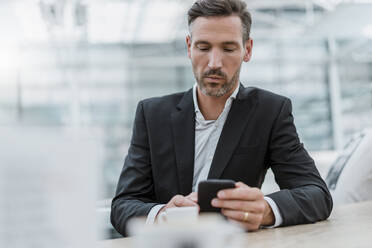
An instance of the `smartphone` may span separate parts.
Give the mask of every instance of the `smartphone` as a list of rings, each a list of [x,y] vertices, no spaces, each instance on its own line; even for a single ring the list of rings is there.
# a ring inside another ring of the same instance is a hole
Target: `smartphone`
[[[212,199],[217,198],[217,194],[220,190],[232,188],[235,188],[235,181],[231,180],[223,179],[212,179],[210,180],[206,180],[199,182],[198,187],[198,203],[200,207],[200,212],[220,212],[220,208],[216,208],[211,205],[211,203]]]

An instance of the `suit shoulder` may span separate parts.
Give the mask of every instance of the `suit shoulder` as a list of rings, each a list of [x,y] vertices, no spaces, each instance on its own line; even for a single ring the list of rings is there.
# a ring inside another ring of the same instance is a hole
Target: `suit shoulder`
[[[286,101],[290,101],[291,100],[287,97],[267,90],[256,87],[245,87],[244,90],[246,94],[250,93],[253,95],[261,102],[282,103]]]
[[[175,107],[182,98],[186,92],[177,92],[179,93],[175,93],[162,96],[154,97],[149,98],[141,100],[139,104],[143,103],[144,108],[148,109],[152,109],[156,108],[157,109],[160,107],[164,108],[169,107]]]

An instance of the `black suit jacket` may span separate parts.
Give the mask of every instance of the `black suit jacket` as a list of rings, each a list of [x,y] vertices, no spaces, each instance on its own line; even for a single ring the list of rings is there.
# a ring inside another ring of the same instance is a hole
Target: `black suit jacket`
[[[232,105],[219,139],[209,173],[208,178],[230,179],[243,182],[251,187],[261,187],[267,170],[270,166],[274,173],[275,179],[281,190],[269,195],[276,203],[283,218],[283,226],[304,223],[309,223],[325,219],[329,216],[332,208],[332,200],[326,185],[320,176],[312,159],[308,154],[299,140],[293,120],[291,103],[289,99],[257,88],[245,88],[240,85],[240,90]],[[153,206],[160,203],[166,204],[176,194],[187,195],[192,191],[193,173],[194,166],[195,118],[192,89],[186,92],[141,101],[138,105],[134,125],[132,139],[118,184],[116,194],[112,202],[111,221],[113,225],[119,233],[126,235],[126,223],[130,217],[147,215]]]

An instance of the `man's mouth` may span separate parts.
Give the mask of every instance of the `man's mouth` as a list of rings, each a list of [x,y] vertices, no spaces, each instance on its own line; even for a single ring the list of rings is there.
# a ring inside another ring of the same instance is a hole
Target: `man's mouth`
[[[206,76],[206,78],[217,80],[221,80],[225,78],[217,76],[216,76]]]

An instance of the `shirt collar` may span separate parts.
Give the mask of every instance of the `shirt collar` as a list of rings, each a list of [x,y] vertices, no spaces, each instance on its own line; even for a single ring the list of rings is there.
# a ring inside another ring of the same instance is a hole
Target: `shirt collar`
[[[200,112],[200,110],[198,106],[197,95],[197,83],[195,83],[193,87],[193,96],[194,108],[196,113],[199,112]],[[229,101],[231,98],[231,102],[234,99],[236,99],[236,97],[239,91],[239,84],[234,91],[230,96],[228,99]]]

